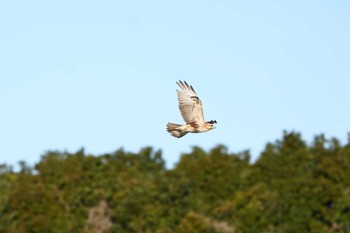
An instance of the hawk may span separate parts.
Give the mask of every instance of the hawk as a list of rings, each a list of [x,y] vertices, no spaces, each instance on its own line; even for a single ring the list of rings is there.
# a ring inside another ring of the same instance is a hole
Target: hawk
[[[202,103],[193,87],[185,82],[180,81],[176,84],[182,89],[177,91],[180,112],[186,124],[182,125],[173,123],[167,123],[167,130],[173,137],[180,138],[184,136],[188,133],[199,133],[206,132],[215,128],[216,123],[217,124],[216,120],[206,121],[204,119]]]

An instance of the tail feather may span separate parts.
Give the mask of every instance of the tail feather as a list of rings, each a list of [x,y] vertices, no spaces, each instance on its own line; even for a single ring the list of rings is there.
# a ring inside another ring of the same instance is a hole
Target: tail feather
[[[180,138],[186,135],[189,132],[186,132],[181,129],[182,125],[173,123],[168,123],[167,126],[167,131],[173,136],[177,138]]]

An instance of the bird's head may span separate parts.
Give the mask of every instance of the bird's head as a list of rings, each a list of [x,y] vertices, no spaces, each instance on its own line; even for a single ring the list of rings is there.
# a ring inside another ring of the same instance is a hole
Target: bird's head
[[[212,121],[208,121],[206,122],[208,126],[208,128],[213,129],[216,127],[217,121],[215,120],[210,120]]]

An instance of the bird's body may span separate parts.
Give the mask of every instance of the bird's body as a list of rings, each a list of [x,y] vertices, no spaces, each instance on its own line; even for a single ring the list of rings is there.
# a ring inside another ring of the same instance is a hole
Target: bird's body
[[[181,90],[177,90],[178,99],[180,112],[183,118],[186,123],[185,125],[170,123],[167,124],[167,131],[173,136],[177,138],[183,137],[188,133],[199,133],[206,132],[210,130],[215,128],[216,121],[205,121],[204,119],[202,103],[198,96],[193,87],[185,82],[179,81],[177,83]]]

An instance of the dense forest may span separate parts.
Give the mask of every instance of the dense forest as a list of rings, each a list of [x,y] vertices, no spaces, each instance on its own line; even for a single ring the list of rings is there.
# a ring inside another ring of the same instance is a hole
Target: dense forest
[[[31,167],[22,162],[20,170],[15,172],[9,165],[0,165],[0,233],[69,233],[73,232],[94,233],[112,232],[187,233],[203,232],[208,233],[261,233],[297,233],[350,232],[350,143],[343,145],[335,138],[328,139],[323,135],[316,136],[312,142],[306,143],[298,132],[284,132],[282,139],[267,144],[257,160],[252,164],[249,151],[231,154],[225,146],[219,145],[209,151],[194,147],[190,153],[181,155],[178,163],[171,169],[166,168],[161,152],[150,148],[143,148],[137,154],[119,150],[113,153],[96,156],[85,153],[83,149],[73,153],[53,151],[46,153],[36,165]]]

